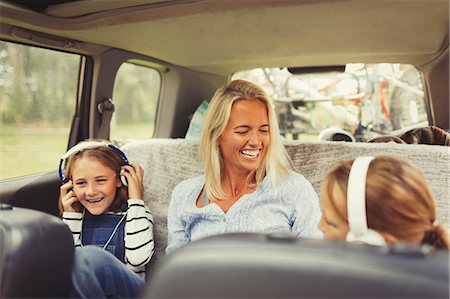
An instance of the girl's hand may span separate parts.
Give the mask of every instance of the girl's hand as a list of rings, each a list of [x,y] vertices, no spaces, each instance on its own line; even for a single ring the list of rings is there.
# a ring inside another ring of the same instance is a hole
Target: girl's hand
[[[126,165],[122,166],[122,170],[120,174],[121,176],[125,176],[127,180],[128,184],[128,194],[129,198],[136,199],[143,199],[144,191],[143,180],[144,172],[143,168],[139,165],[134,163],[130,163],[130,165]]]
[[[59,199],[64,212],[80,212],[81,210],[81,206],[72,188],[74,187],[72,181],[69,180],[67,183],[63,184],[60,188],[60,199]]]

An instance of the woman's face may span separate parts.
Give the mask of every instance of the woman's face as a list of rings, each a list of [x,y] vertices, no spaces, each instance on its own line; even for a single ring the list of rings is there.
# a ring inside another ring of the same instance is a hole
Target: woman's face
[[[117,189],[122,186],[121,182],[113,170],[96,160],[87,157],[83,157],[74,164],[72,176],[72,180],[74,187],[73,189],[80,203],[93,215],[100,215],[110,210],[110,207],[114,200],[116,195]]]
[[[252,171],[256,170],[260,165],[266,153],[270,140],[268,112],[265,104],[257,99],[246,99],[233,102],[229,121],[221,136],[219,137],[218,142],[224,162],[224,167],[225,171],[237,172],[245,175]]]
[[[332,193],[334,198],[330,198],[327,191],[328,185],[328,181],[324,181],[321,188],[320,202],[322,210],[322,216],[320,221],[317,227],[324,233],[324,239],[333,240],[345,240],[347,234],[349,230],[348,222],[340,215],[345,215],[346,207],[346,198],[341,189],[336,185],[338,184],[333,184]],[[331,203],[332,199],[334,204]],[[339,213],[335,210],[338,209]]]

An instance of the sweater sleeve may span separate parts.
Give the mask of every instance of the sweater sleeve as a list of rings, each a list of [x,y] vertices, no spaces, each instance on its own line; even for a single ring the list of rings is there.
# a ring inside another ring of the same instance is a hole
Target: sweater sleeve
[[[311,183],[308,181],[300,174],[295,174],[295,180],[291,180],[290,183],[289,195],[285,195],[291,198],[294,203],[294,210],[292,230],[299,237],[318,239],[322,239],[324,234],[317,228],[321,218],[321,210],[318,197]]]
[[[125,254],[127,263],[135,273],[141,273],[145,271],[145,266],[151,258],[154,252],[153,225],[153,216],[143,200],[137,199],[128,199],[128,209],[125,227]]]
[[[81,246],[81,241],[82,219],[82,213],[78,212],[64,212],[62,216],[62,219],[64,223],[68,226],[72,233],[75,247]]]
[[[188,181],[183,181],[176,186],[173,191],[171,199],[169,204],[167,220],[168,233],[168,237],[167,246],[165,252],[167,255],[183,245],[191,242],[190,237],[187,233],[185,227],[187,226],[183,222],[181,218],[184,208],[182,203],[182,199],[186,197],[190,192],[183,187],[187,185],[187,186],[192,185],[186,182]]]

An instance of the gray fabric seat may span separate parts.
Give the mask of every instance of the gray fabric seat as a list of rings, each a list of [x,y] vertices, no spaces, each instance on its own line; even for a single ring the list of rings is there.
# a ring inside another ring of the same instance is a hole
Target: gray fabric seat
[[[341,160],[355,158],[362,155],[389,155],[398,157],[408,160],[420,169],[429,183],[436,201],[437,219],[442,223],[449,223],[450,195],[450,152],[448,147],[418,144],[371,143],[339,142],[315,142],[285,141],[285,147],[293,163],[294,170],[304,175],[312,184],[315,190],[319,195],[321,181],[328,170],[336,163]],[[201,174],[204,169],[198,151],[198,140],[176,139],[150,139],[130,141],[121,148],[131,161],[140,164],[145,170],[144,181],[145,190],[144,200],[151,210],[155,220],[154,226],[155,253],[147,268],[147,276],[150,280],[153,270],[158,260],[163,257],[167,241],[167,212],[173,188],[182,180]]]

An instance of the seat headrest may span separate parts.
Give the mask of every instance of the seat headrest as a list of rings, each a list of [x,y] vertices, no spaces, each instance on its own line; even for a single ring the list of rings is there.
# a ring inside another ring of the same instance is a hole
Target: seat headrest
[[[408,245],[399,245],[391,247],[380,247],[363,244],[353,244],[342,241],[332,241],[299,239],[284,235],[280,236],[242,233],[216,236],[190,243],[162,259],[150,283],[142,294],[142,298],[412,298],[448,298],[449,293],[448,286],[448,251],[427,252],[428,247],[419,247]]]

